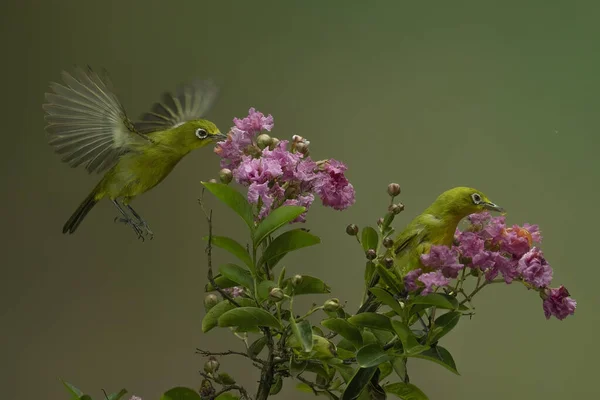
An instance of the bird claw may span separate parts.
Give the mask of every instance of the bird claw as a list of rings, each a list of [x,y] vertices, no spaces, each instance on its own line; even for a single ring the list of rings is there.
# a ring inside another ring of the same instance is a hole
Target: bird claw
[[[120,222],[125,224],[131,226],[137,235],[139,240],[140,238],[143,242],[147,238],[152,241],[154,234],[146,222],[142,221],[141,222],[137,222],[131,219],[116,216],[114,220],[115,223]]]

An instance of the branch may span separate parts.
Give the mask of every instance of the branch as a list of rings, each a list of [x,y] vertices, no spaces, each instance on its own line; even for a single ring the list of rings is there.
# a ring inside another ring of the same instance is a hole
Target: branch
[[[203,356],[221,356],[236,355],[244,357],[252,360],[263,365],[266,363],[262,360],[255,357],[252,357],[246,353],[234,351],[229,350],[224,352],[212,352],[197,348],[196,350],[196,354],[199,354]]]
[[[212,267],[212,210],[208,214],[204,206],[203,198],[204,192],[203,188],[201,196],[198,201],[203,212],[206,218],[208,225],[209,232],[208,239],[208,243],[206,248],[208,267],[207,276],[210,283],[221,295],[225,299],[235,306],[240,308],[240,306],[234,299],[231,295],[217,285],[214,279]]]
[[[316,384],[298,375],[296,378],[311,388],[314,394],[318,396],[319,392],[317,389],[321,390],[321,392],[325,392],[330,395],[332,399],[337,400],[339,400],[339,397],[329,390],[330,389],[320,387]]]
[[[222,394],[233,390],[237,390],[240,394],[241,398],[244,399],[250,400],[252,399],[248,394],[244,387],[236,384],[230,385],[223,385],[221,389],[210,396],[205,398],[208,400],[212,400]],[[205,378],[216,383],[214,377],[204,372],[200,371],[200,375]]]

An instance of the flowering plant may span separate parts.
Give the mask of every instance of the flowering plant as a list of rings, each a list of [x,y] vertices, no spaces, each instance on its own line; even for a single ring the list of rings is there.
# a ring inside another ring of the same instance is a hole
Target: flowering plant
[[[212,235],[212,212],[207,210],[203,197],[199,201],[208,223],[207,249],[208,281],[202,330],[206,333],[217,328],[228,328],[243,342],[243,350],[217,353],[197,348],[198,353],[208,358],[200,374],[203,378],[199,391],[178,386],[165,393],[160,400],[241,399],[263,400],[281,390],[285,379],[296,380],[298,389],[333,399],[384,399],[390,394],[403,399],[428,399],[422,390],[410,383],[407,366],[410,357],[430,360],[458,374],[451,352],[438,344],[463,318],[474,314],[473,297],[489,284],[518,282],[539,293],[546,318],[553,316],[561,320],[574,313],[576,304],[564,287],[551,288],[552,270],[539,247],[542,237],[537,225],[507,226],[504,216],[494,217],[487,213],[469,215],[465,228],[456,230],[452,247],[434,246],[420,258],[423,266],[399,276],[389,271],[394,261],[385,255],[394,246],[392,222],[405,206],[392,202],[400,192],[398,184],[389,184],[388,190],[392,203],[384,217],[379,219],[376,227],[349,225],[345,231],[357,239],[366,257],[364,306],[353,314],[347,311],[337,298],[332,298],[301,313],[293,306],[296,296],[330,293],[330,286],[316,277],[298,274],[289,277],[282,261],[288,253],[320,243],[319,238],[295,224],[305,222],[309,208],[317,197],[327,207],[342,211],[355,203],[355,190],[345,175],[346,165],[333,159],[313,161],[309,153],[309,141],[296,135],[291,142],[279,140],[263,132],[273,130],[273,118],[251,109],[247,118],[235,119],[227,140],[218,143],[215,151],[221,158],[220,181],[203,182],[203,187],[239,215],[248,227],[248,244],[244,245],[229,237]],[[220,368],[218,357],[230,355],[244,357],[262,373],[254,396]],[[219,265],[218,274],[213,271],[213,247],[232,253],[240,262]],[[73,386],[65,383],[74,399],[92,399]],[[325,315],[319,326],[312,324],[309,317],[319,312]],[[230,185],[233,181],[248,189],[245,196]],[[112,400],[122,399],[127,392],[123,390],[105,398]],[[371,285],[375,271],[384,285]],[[134,396],[129,400],[142,400]]]

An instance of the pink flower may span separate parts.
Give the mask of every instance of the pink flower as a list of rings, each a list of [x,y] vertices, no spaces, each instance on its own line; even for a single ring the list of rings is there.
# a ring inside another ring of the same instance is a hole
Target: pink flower
[[[511,228],[505,229],[504,233],[500,239],[501,243],[501,248],[514,256],[514,257],[519,258],[530,250],[531,242],[531,234],[526,230],[516,225]]]
[[[485,275],[486,279],[490,281],[494,279],[500,272],[504,280],[507,284],[509,284],[520,275],[517,270],[517,261],[511,258],[505,257],[502,253],[498,252],[491,252],[487,261],[489,263],[490,267],[485,270]]]
[[[446,286],[450,283],[450,279],[444,276],[441,271],[436,271],[422,274],[417,279],[425,285],[425,287],[421,293],[423,296],[428,294],[434,291],[438,287]]]
[[[264,158],[253,158],[249,156],[244,156],[238,168],[233,171],[233,175],[237,182],[242,184],[263,183],[270,181],[282,175],[283,173],[281,166],[277,161]]]
[[[421,255],[421,261],[424,266],[434,268],[440,270],[446,278],[456,278],[459,272],[465,266],[458,261],[458,250],[455,248],[450,248],[446,246],[431,246],[429,253]]]
[[[546,261],[541,250],[535,247],[522,256],[518,263],[517,271],[520,273],[525,281],[531,284],[535,287],[540,288],[548,286],[552,282],[553,271]]]
[[[406,291],[411,292],[415,291],[419,288],[418,287],[416,280],[419,276],[421,274],[422,270],[420,268],[411,271],[406,274],[403,280],[405,289]]]
[[[306,194],[297,196],[298,197],[294,199],[287,199],[282,205],[300,206],[304,207],[308,210],[312,204],[314,200],[314,196],[311,192]],[[304,212],[292,222],[305,222],[306,212]]]
[[[242,119],[234,118],[234,122],[235,126],[239,129],[247,132],[251,134],[256,134],[263,130],[271,131],[274,125],[274,123],[272,115],[265,117],[263,113],[256,111],[253,107],[249,109],[249,115],[245,118]]]
[[[468,216],[467,218],[472,225],[480,226],[480,227],[487,223],[491,218],[491,214],[488,212],[482,212],[480,213],[475,213]]]
[[[242,295],[244,291],[243,287],[236,286],[234,287],[222,289],[233,297],[238,297]]]
[[[577,305],[576,301],[570,297],[568,290],[561,285],[559,288],[546,289],[543,295],[545,298],[543,302],[543,308],[546,319],[549,319],[553,315],[560,320],[564,319],[569,315],[573,315]]]
[[[337,210],[343,210],[355,203],[355,192],[352,184],[348,181],[344,175],[346,168],[344,164],[336,160],[330,159],[324,165],[321,172],[315,182],[315,191],[320,197],[324,205],[331,207]]]
[[[243,157],[247,148],[252,145],[253,134],[247,132],[234,127],[233,127],[229,133],[226,140],[218,142],[214,150],[214,152],[221,157],[221,163],[220,161],[221,168],[228,168],[232,170],[237,168]]]

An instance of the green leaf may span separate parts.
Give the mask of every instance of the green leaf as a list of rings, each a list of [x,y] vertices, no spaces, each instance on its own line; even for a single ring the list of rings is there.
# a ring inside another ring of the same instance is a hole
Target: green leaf
[[[229,288],[239,285],[235,282],[234,282],[223,276],[218,276],[214,278],[214,279],[217,286],[222,289]],[[209,283],[206,284],[205,291],[207,292],[211,292],[217,290]]]
[[[229,311],[236,307],[228,301],[224,300],[218,303],[207,312],[202,321],[202,332],[205,333],[209,331],[218,325],[218,320],[221,315],[228,311]],[[246,305],[248,306],[254,303],[251,299],[241,298],[235,298],[236,302],[242,306]]]
[[[213,195],[227,205],[241,217],[246,223],[253,233],[255,228],[254,219],[253,208],[242,194],[230,186],[221,183],[201,182]]]
[[[119,393],[114,393],[107,396],[108,398],[108,400],[119,400],[128,393],[126,389],[123,389],[118,392]]]
[[[366,262],[364,278],[365,281],[365,285],[369,285],[376,270],[375,264],[374,262],[370,260]]]
[[[224,264],[219,267],[219,272],[226,278],[248,289],[253,292],[254,290],[254,281],[250,272],[246,269],[234,264],[228,263],[229,264]]]
[[[275,376],[275,380],[273,384],[270,389],[269,393],[270,395],[274,395],[278,394],[281,390],[283,385],[283,380],[281,376],[279,374]]]
[[[458,302],[455,297],[449,295],[438,293],[431,293],[425,296],[417,296],[412,299],[412,304],[420,304],[429,306],[433,306],[444,309],[449,309],[453,310],[458,308]]]
[[[356,326],[366,327],[370,328],[386,330],[393,330],[390,318],[385,316],[381,314],[370,312],[366,312],[364,313],[357,314],[347,319],[350,323]]]
[[[250,345],[248,349],[248,354],[251,356],[255,357],[259,355],[266,345],[268,339],[264,336],[262,336],[259,338]]]
[[[354,375],[348,384],[340,400],[355,400],[367,386],[378,368],[377,366],[367,368],[359,368]]]
[[[229,374],[225,373],[219,373],[217,377],[215,379],[216,382],[223,385],[232,385],[236,383],[236,382]]]
[[[239,400],[239,397],[228,392],[225,392],[216,397],[215,400]]]
[[[405,376],[407,375],[406,362],[407,361],[406,357],[395,357],[391,362],[393,368],[399,378],[403,381],[405,381],[407,377]]]
[[[380,373],[379,381],[381,382],[384,379],[388,376],[393,372],[393,368],[390,362],[386,362],[379,365]]]
[[[279,260],[289,252],[320,243],[320,238],[301,229],[295,229],[293,230],[287,231],[276,237],[270,244],[264,252],[260,260],[259,265],[268,264],[270,268],[273,268]]]
[[[382,281],[390,287],[394,293],[400,293],[403,287],[402,283],[388,270],[380,264],[376,264],[376,271],[380,276]]]
[[[311,387],[308,385],[304,383],[301,382],[296,385],[296,389],[302,392],[307,393],[314,394],[314,393]]]
[[[303,274],[301,283],[294,288],[293,289],[293,295],[318,294],[323,294],[330,293],[330,287],[321,280],[317,278]],[[286,293],[291,294],[292,288],[291,281],[290,277],[284,281],[284,286],[286,289]]]
[[[368,368],[378,366],[383,363],[390,361],[393,358],[387,354],[379,344],[369,344],[359,349],[356,355],[357,362],[360,367],[364,368]]]
[[[379,236],[377,232],[374,228],[368,226],[363,228],[361,236],[361,241],[363,248],[366,253],[369,249],[378,250],[378,244]]]
[[[339,372],[345,383],[346,383],[350,382],[355,372],[353,368],[349,365],[341,364],[336,364],[338,365],[333,365],[333,368]]]
[[[444,336],[450,332],[458,323],[462,315],[462,313],[458,311],[453,312],[448,312],[436,318],[433,330],[431,331],[430,336],[429,342],[433,343],[440,340]]]
[[[371,332],[373,333],[376,338],[378,343],[382,345],[384,345],[389,342],[394,338],[394,334],[393,331],[382,330],[380,329],[376,329],[370,328]]]
[[[254,270],[254,266],[250,255],[244,246],[232,238],[220,236],[212,236],[212,244],[229,252],[235,256],[247,266],[250,270]],[[208,237],[205,237],[203,239],[207,241]]]
[[[80,400],[92,400],[92,397],[88,395],[85,395],[81,396]]]
[[[221,315],[218,319],[218,325],[221,327],[228,327],[235,326],[242,330],[255,329],[261,326],[277,328],[281,328],[279,321],[271,314],[264,310],[256,307],[242,307],[238,308],[235,308],[228,311]]]
[[[398,397],[403,400],[428,400],[428,397],[416,386],[412,384],[408,383],[401,382],[397,382],[384,386],[384,390],[388,393],[394,394]]]
[[[297,376],[305,371],[308,364],[308,361],[302,360],[297,360],[292,356],[290,359],[289,369],[291,377],[297,377]]]
[[[290,320],[291,329],[294,334],[301,344],[304,352],[311,352],[313,347],[313,334],[309,320],[303,320],[298,324],[293,317]]]
[[[363,343],[365,344],[378,343],[377,337],[375,335],[371,330],[367,328],[368,329],[364,329],[362,333],[363,339]]]
[[[429,349],[429,346],[424,346],[419,343],[416,337],[410,329],[410,328],[400,321],[396,320],[392,320],[391,323],[395,332],[402,343],[405,355],[413,355],[418,354]]]
[[[340,318],[331,318],[331,319],[322,320],[321,324],[328,329],[339,334],[344,338],[351,342],[356,349],[358,349],[363,346],[363,341],[362,336],[360,332],[356,327],[345,320]]]
[[[201,400],[200,395],[195,391],[189,388],[181,387],[175,387],[166,392],[161,396],[160,400]]]
[[[268,236],[284,225],[292,221],[307,210],[305,207],[297,206],[281,206],[272,211],[257,227],[254,236],[254,244],[255,248],[259,246],[262,241]]]
[[[84,394],[83,392],[71,384],[63,380],[61,380],[61,381],[67,390],[72,396],[72,400],[79,400]]]
[[[384,304],[388,306],[393,310],[399,315],[402,315],[404,310],[399,303],[389,292],[382,288],[378,287],[373,287],[369,289],[372,294],[376,296],[376,298]]]
[[[440,346],[436,346],[420,354],[413,356],[415,357],[429,360],[441,365],[457,375],[461,375],[457,371],[455,363],[451,355],[448,350]]]
[[[260,300],[264,300],[268,298],[269,296],[270,290],[278,285],[274,282],[269,280],[266,280],[259,283],[258,288],[258,296]]]

